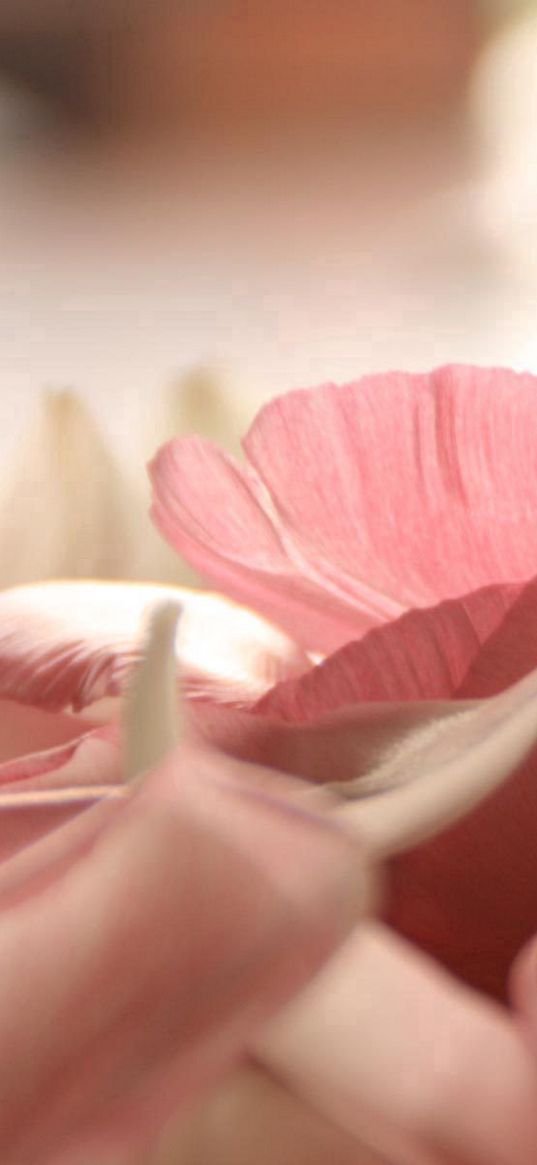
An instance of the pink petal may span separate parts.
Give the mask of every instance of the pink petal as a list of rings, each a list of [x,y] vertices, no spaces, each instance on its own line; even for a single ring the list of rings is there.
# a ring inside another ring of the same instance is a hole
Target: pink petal
[[[372,630],[361,639],[348,644],[302,676],[284,681],[262,696],[253,709],[257,713],[294,721],[311,720],[338,708],[363,702],[439,700],[452,698],[455,693],[466,696],[482,694],[468,689],[467,676],[481,655],[489,659],[488,642],[497,633],[501,635],[504,621],[522,592],[523,587],[506,585],[486,588],[459,599],[447,601],[433,608],[412,610],[394,621]],[[524,658],[527,667],[511,677],[504,671],[507,686],[537,665],[537,641],[533,659],[528,640],[519,639],[519,656]]]
[[[119,746],[119,729],[115,726],[88,730],[88,726],[82,721],[84,732],[73,740],[49,749],[19,756],[0,765],[0,862],[47,834],[110,793],[121,781],[121,762]],[[68,718],[21,706],[21,711],[28,717],[43,717],[52,720],[64,720]],[[26,748],[33,742],[26,740]]]
[[[246,454],[268,491],[282,525],[309,564],[327,579],[328,589],[334,580],[366,609],[364,584],[378,595],[379,611],[389,602],[411,607],[427,605],[495,583],[523,582],[534,574],[537,554],[535,445],[537,441],[537,379],[505,370],[447,366],[426,375],[397,373],[367,377],[346,386],[326,385],[315,390],[290,393],[269,403],[261,412],[245,440]]]
[[[160,531],[182,556],[206,577],[214,580],[226,594],[253,607],[281,625],[295,638],[309,646],[323,647],[344,642],[352,635],[356,636],[370,622],[346,600],[329,595],[323,581],[320,586],[304,570],[302,564],[293,561],[258,492],[255,480],[244,471],[236,461],[207,441],[194,437],[170,442],[161,449],[149,467],[153,488],[152,517]]]
[[[153,606],[169,598],[184,608],[177,640],[177,651],[186,686],[196,695],[203,691],[232,700],[254,700],[277,680],[300,672],[310,666],[306,657],[288,637],[256,616],[219,597],[185,589],[146,584],[92,583],[54,583],[18,588],[0,593],[0,696],[56,711],[71,707],[78,710],[112,696],[120,695],[141,655],[144,617]]]
[[[537,534],[533,517],[537,495],[533,453],[537,435],[536,378],[507,371],[449,366],[426,375],[392,374],[368,377],[351,384],[298,391],[276,399],[262,410],[243,443],[251,467],[246,471],[208,443],[196,438],[173,442],[162,450],[151,466],[154,488],[153,516],[162,532],[185,557],[226,591],[272,617],[306,646],[331,651],[372,626],[401,614],[405,608],[427,606],[492,584],[524,582],[535,573]]]
[[[537,1069],[509,1013],[452,980],[444,971],[381,927],[364,925],[354,934],[302,994],[271,1024],[257,1046],[258,1055],[273,1073],[318,1110],[357,1136],[362,1136],[399,1165],[463,1165],[533,1165],[537,1157]]]
[[[57,713],[52,714],[38,707],[18,703],[11,699],[0,699],[0,784],[3,783],[3,768],[15,759],[33,752],[38,752],[72,745],[80,736],[88,731],[88,724],[79,717]]]
[[[260,1068],[249,1065],[233,1072],[201,1105],[197,1104],[191,1113],[183,1115],[169,1127],[158,1152],[150,1155],[151,1165],[202,1165],[231,1165],[279,1165],[285,1161],[296,1165],[386,1165],[386,1161],[371,1153],[355,1139],[336,1127],[290,1093],[289,1089]]]
[[[0,795],[0,862],[4,862],[36,842],[46,837],[65,825],[78,815],[99,804],[114,792],[107,786],[88,786],[84,788],[69,788],[53,789],[49,791],[5,793]]]
[[[96,784],[107,785],[120,781],[121,758],[120,753],[120,725],[112,724],[92,729],[82,720],[83,729],[76,738],[63,745],[19,756],[0,765],[0,789],[18,791],[74,787],[82,788]]]
[[[223,706],[211,701],[200,701],[188,706],[189,728],[194,737],[221,749],[232,756],[321,784],[355,782],[366,792],[370,788],[369,778],[372,770],[377,770],[395,752],[404,752],[404,747],[420,730],[432,728],[470,707],[466,702],[381,703],[348,707],[306,723],[291,723],[245,710]]]
[[[492,699],[463,704],[458,701],[355,705],[304,724],[287,723],[242,712],[205,708],[197,727],[227,750],[318,781],[329,782],[344,800],[337,812],[350,829],[355,821],[360,834],[380,856],[400,855],[391,861],[386,900],[387,917],[395,927],[469,981],[494,994],[504,995],[507,972],[515,951],[528,939],[535,927],[534,890],[537,874],[533,836],[537,812],[537,721],[536,710],[537,672]]]
[[[458,686],[456,694],[461,698],[472,698],[493,696],[515,682],[537,666],[537,579],[532,579],[528,584],[520,589],[518,597],[511,604],[496,629],[492,630],[471,663],[463,680]]]
[[[94,809],[67,828],[75,842],[72,865],[57,866],[60,830],[51,837],[55,879],[46,881],[47,841],[33,847],[34,876],[38,850],[42,850],[42,892],[21,894],[28,881],[28,860],[19,860],[19,899],[4,907],[0,941],[0,1148],[3,1159],[13,1161],[50,1157],[119,1128],[139,1146],[142,1130],[157,1127],[165,1115],[239,1055],[257,1025],[314,972],[348,928],[361,900],[356,885],[356,854],[343,835],[314,814],[286,810],[285,798],[264,792],[264,774],[192,749],[175,755],[147,785],[117,804],[96,835]],[[89,844],[82,842],[86,824]]]
[[[525,1037],[532,1051],[535,1060],[537,1060],[537,940],[534,934],[531,939],[517,956],[512,968],[510,977],[509,990],[510,997],[517,1011]]]

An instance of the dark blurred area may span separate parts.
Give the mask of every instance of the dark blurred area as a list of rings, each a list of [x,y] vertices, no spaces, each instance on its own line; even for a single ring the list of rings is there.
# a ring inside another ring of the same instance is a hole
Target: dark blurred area
[[[134,0],[112,0],[98,4],[64,0],[4,0],[0,13],[0,67],[17,82],[41,94],[65,113],[101,128],[183,119],[209,121],[320,117],[343,111],[409,113],[458,100],[484,33],[478,5],[470,0],[313,0]]]

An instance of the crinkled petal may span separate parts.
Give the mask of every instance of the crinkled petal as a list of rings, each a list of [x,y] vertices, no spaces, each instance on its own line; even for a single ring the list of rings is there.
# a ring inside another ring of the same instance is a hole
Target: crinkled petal
[[[369,1139],[389,1159],[405,1165],[462,1165],[533,1165],[537,1157],[537,1069],[519,1031],[507,1012],[457,983],[431,961],[381,927],[364,925],[355,933],[300,996],[269,1027],[256,1048],[263,1063],[307,1101],[346,1130]]]
[[[489,659],[488,646],[503,634],[503,625],[509,612],[513,611],[524,588],[512,585],[486,588],[459,599],[447,601],[429,609],[416,609],[391,622],[370,631],[361,639],[350,643],[301,676],[283,681],[260,698],[253,710],[261,714],[298,722],[312,720],[345,705],[382,701],[390,702],[450,699],[456,694],[463,698],[486,693],[475,692],[475,684],[469,685],[468,677],[481,658]],[[507,667],[502,670],[506,681],[494,689],[499,691],[537,666],[537,641],[534,650],[531,635],[518,638],[517,673],[507,676]],[[512,665],[513,652],[499,651],[500,659],[508,657]],[[518,619],[515,634],[522,629]]]
[[[259,483],[232,458],[207,441],[195,437],[175,440],[164,446],[149,467],[153,486],[152,516],[160,531],[183,557],[227,594],[251,606],[279,624],[299,642],[317,649],[330,649],[361,633],[371,622],[348,597],[330,594],[323,579],[318,582],[302,562],[293,562],[282,531],[278,530],[267,506],[267,499],[259,494]]]
[[[239,1056],[258,1025],[309,978],[345,934],[365,901],[358,852],[338,829],[313,812],[300,811],[280,793],[265,788],[266,775],[193,748],[171,756],[162,770],[117,803],[96,828],[96,810],[82,815],[67,828],[71,849],[61,854],[61,830],[50,836],[54,876],[47,878],[47,840],[6,866],[11,896],[4,897],[0,943],[0,1149],[3,1160],[22,1162],[54,1156],[117,1130],[140,1148],[140,1137]],[[41,892],[35,882],[41,850]]]
[[[310,566],[353,595],[357,604],[365,606],[364,585],[372,591],[368,610],[391,600],[405,607],[425,606],[496,583],[523,582],[534,575],[537,552],[537,472],[534,454],[537,437],[537,379],[529,374],[452,365],[422,375],[396,373],[366,377],[352,384],[292,392],[269,403],[260,413],[245,440],[246,454],[269,493],[281,524]]]
[[[495,630],[491,630],[469,667],[455,694],[459,698],[480,698],[495,695],[524,676],[537,665],[537,579],[532,579],[526,586],[519,588],[519,592]]]
[[[200,438],[177,440],[164,447],[150,467],[154,488],[153,516],[161,531],[188,560],[225,591],[276,620],[307,647],[328,652],[409,608],[426,606],[497,583],[523,583],[535,573],[537,538],[533,517],[537,496],[533,452],[537,436],[537,380],[528,374],[453,365],[425,374],[390,374],[373,376],[342,386],[331,384],[278,397],[262,409],[244,440],[248,469]]]
[[[69,708],[79,710],[102,699],[121,694],[142,652],[141,626],[147,611],[168,598],[183,608],[177,639],[177,655],[182,667],[186,689],[193,695],[210,693],[229,700],[253,700],[279,679],[298,673],[310,666],[307,658],[286,635],[257,616],[219,597],[185,589],[146,584],[61,582],[17,588],[0,594],[0,696],[54,710]]]

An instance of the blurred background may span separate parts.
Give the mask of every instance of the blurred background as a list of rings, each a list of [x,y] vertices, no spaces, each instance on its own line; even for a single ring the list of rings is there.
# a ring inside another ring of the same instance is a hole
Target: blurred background
[[[201,431],[232,447],[262,401],[286,389],[390,368],[423,369],[449,360],[537,368],[537,4],[512,0],[139,0],[0,0],[0,583],[72,573],[178,578],[185,572],[149,532],[144,462],[159,442],[174,432]]]

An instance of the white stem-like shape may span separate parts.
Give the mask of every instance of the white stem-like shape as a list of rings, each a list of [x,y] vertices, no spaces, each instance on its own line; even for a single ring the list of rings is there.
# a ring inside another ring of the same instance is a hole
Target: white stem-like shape
[[[134,676],[125,702],[124,721],[124,776],[126,781],[136,780],[155,767],[179,741],[181,733],[181,717],[178,690],[178,671],[175,648],[176,629],[181,610],[177,603],[166,602],[154,608],[149,617],[146,642],[142,660]]]

